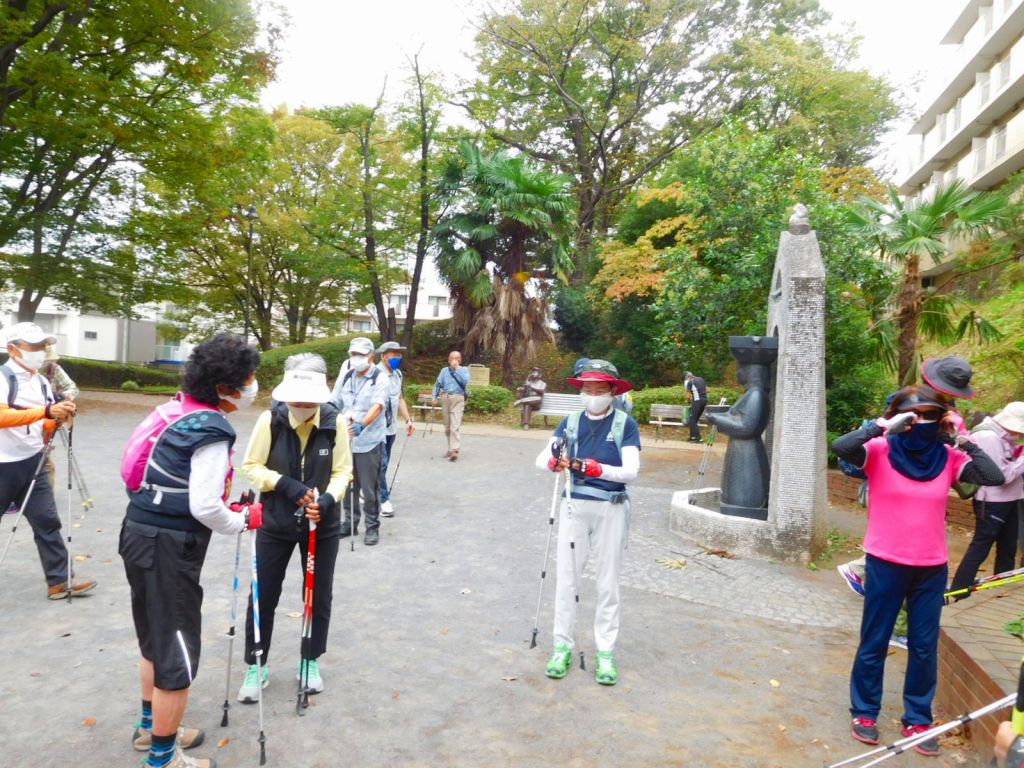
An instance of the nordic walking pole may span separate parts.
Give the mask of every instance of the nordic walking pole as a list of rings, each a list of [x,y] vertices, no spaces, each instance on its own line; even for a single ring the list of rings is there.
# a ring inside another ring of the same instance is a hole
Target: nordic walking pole
[[[296,714],[303,717],[309,702],[309,662],[313,613],[313,601],[315,573],[316,523],[310,519],[306,564],[303,617],[300,646],[300,671],[296,704]],[[319,495],[318,490],[314,489],[314,503],[318,503]],[[298,518],[300,527],[302,518]]]
[[[388,487],[388,493],[389,499],[401,465],[402,458],[404,455],[405,449],[409,440],[410,435],[407,433],[401,449],[391,481],[390,485]]]
[[[257,697],[259,712],[259,735],[258,740],[260,747],[260,765],[266,765],[266,752],[265,747],[266,739],[264,731],[262,692],[262,654],[260,630],[259,601],[258,572],[256,548],[256,533],[253,529],[250,536],[252,566],[251,567],[254,643],[253,652],[257,666]],[[251,489],[247,495],[246,505],[250,505],[254,502],[255,494]]]
[[[574,600],[575,604],[574,609],[578,620],[579,598],[579,583],[580,575],[577,568],[577,564],[574,533],[573,535],[570,527],[570,545],[571,563],[574,576]],[[571,472],[568,467],[564,470],[565,480],[565,484],[564,493],[568,512],[568,516],[571,526],[572,513],[571,490],[572,485]],[[584,651],[580,649],[579,654],[580,666],[581,670],[585,670]],[[566,447],[563,445],[562,456],[566,456]],[[574,637],[574,641],[578,639],[578,637]],[[573,623],[575,628],[576,622]]]
[[[962,595],[966,597],[978,591],[1013,584],[1024,580],[1024,569],[1017,569],[975,580],[970,586],[944,593],[944,604],[948,605],[951,598]]]
[[[230,688],[231,670],[233,655],[233,643],[235,635],[237,612],[237,600],[239,580],[238,576],[240,561],[240,551],[242,532],[240,531],[236,538],[236,550],[234,564],[234,572],[232,586],[231,615],[231,623],[227,633],[228,643],[228,657],[226,669],[225,698],[222,708],[223,712],[221,727],[228,726],[228,714],[230,707]],[[239,503],[244,503],[244,494]]]
[[[1024,659],[1022,659],[1021,670],[1019,674],[1017,694],[1011,717],[1011,723],[1015,734],[1019,737],[1024,735]],[[1005,763],[1006,768],[1016,768],[1024,764],[1024,748],[1021,744],[1021,739],[1017,738],[1011,745],[1008,751]]]
[[[67,467],[67,497],[68,501],[67,506],[68,525],[67,536],[68,568],[67,566],[67,601],[70,606],[72,598],[72,501],[73,445],[73,423],[68,427],[67,442],[67,454],[68,458]]]
[[[710,429],[708,437],[706,441],[704,453],[700,464],[698,470],[697,484],[696,488],[701,488],[705,475],[709,466],[711,449],[714,444],[717,432],[717,426],[713,424]]]
[[[350,532],[350,552],[354,552],[354,542],[356,534],[355,527],[355,505],[356,501],[355,482],[355,478],[353,473],[353,477],[349,486],[350,496],[350,508],[349,512]]]
[[[50,438],[46,442],[26,493],[19,506],[18,511],[15,517],[10,535],[0,555],[0,565],[3,561],[16,533],[17,527],[26,506],[35,488],[37,477],[43,469],[47,456],[52,448],[52,432]]]
[[[541,606],[547,567],[556,511],[559,499],[559,485],[561,477],[561,473],[555,474],[555,480],[549,517],[549,525],[544,557],[542,564],[540,589],[539,591],[530,647],[530,649],[537,647],[537,637],[539,629],[539,614]]]
[[[72,456],[73,473],[77,489],[80,496],[83,509],[86,511],[94,507],[94,501],[89,493],[76,456]],[[62,443],[66,449],[67,446],[67,439],[62,428],[59,432]]]
[[[872,758],[876,758],[869,762],[861,764],[858,768],[869,768],[889,758],[900,754],[929,739],[943,734],[993,712],[999,711],[1014,703],[1018,695],[1014,693],[994,702],[941,725],[906,738],[901,739],[888,745],[881,746],[859,755],[832,764],[827,768],[838,768]]]

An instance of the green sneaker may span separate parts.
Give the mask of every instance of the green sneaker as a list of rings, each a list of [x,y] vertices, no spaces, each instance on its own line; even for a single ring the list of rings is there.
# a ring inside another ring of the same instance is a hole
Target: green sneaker
[[[300,662],[299,667],[296,677],[299,682],[305,682],[311,695],[321,693],[324,689],[324,683],[319,668],[317,660],[305,660]],[[308,665],[308,672],[307,679],[303,681],[303,664]]]
[[[268,684],[268,670],[267,666],[262,666],[262,686],[259,682],[260,676],[257,665],[253,664],[248,666],[243,684],[240,688],[237,696],[237,700],[243,703],[255,703],[259,700],[261,688],[266,688]]]
[[[564,644],[557,644],[551,657],[546,667],[545,674],[549,677],[555,679],[561,679],[566,675],[571,664],[572,658],[572,649]]]
[[[612,651],[602,652],[598,651],[595,655],[596,661],[596,667],[595,678],[598,683],[604,685],[615,685],[618,679],[618,675]]]

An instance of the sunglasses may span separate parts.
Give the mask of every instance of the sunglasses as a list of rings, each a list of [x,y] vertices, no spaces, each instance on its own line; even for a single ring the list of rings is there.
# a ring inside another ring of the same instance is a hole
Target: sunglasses
[[[944,416],[945,411],[938,409],[912,409],[912,411],[919,419],[928,420],[939,420]]]

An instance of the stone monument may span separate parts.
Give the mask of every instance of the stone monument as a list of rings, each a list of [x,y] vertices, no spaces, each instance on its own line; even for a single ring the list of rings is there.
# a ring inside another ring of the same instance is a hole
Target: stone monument
[[[540,409],[547,384],[542,379],[539,367],[533,367],[529,373],[523,385],[515,390],[516,399],[513,405],[521,407],[521,427],[525,430],[530,429],[530,421],[533,411]]]
[[[781,234],[768,300],[767,338],[777,339],[777,358],[768,375],[770,412],[765,430],[764,449],[771,470],[765,519],[723,514],[721,508],[731,497],[716,486],[674,493],[669,528],[682,537],[746,556],[807,563],[825,546],[827,498],[824,355],[825,271],[815,233],[811,230],[806,208],[799,204],[789,222],[789,230]]]

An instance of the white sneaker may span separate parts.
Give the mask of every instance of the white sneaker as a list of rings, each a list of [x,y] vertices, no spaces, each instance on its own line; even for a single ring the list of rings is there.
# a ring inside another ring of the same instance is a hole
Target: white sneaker
[[[258,687],[259,668],[254,664],[248,666],[243,684],[240,688],[237,696],[237,700],[244,703],[256,703],[259,698],[259,687],[266,688],[268,684],[268,667],[262,666],[262,685]]]
[[[308,664],[308,674],[305,682],[311,694],[321,693],[324,689],[324,683],[319,668],[317,660],[309,660],[299,663],[299,670],[296,677],[299,682],[303,682],[303,676],[302,663]]]
[[[389,499],[380,505],[380,515],[383,517],[394,517],[394,509],[392,504]]]

